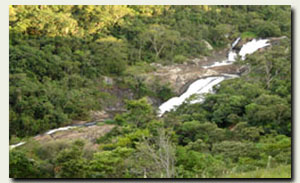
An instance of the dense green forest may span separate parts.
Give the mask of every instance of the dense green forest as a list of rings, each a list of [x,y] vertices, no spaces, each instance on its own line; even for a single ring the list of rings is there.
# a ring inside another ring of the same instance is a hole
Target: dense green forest
[[[28,6],[14,5],[9,7],[9,115],[10,145],[24,139],[29,139],[50,129],[68,125],[77,120],[91,121],[91,111],[105,110],[114,104],[118,98],[109,90],[111,86],[104,79],[108,77],[113,78],[117,87],[133,93],[133,100],[125,100],[124,110],[103,124],[113,124],[115,128],[96,140],[97,149],[89,148],[90,144],[83,140],[67,141],[62,140],[44,144],[32,140],[29,144],[10,150],[10,177],[15,178],[178,178],[207,178],[234,177],[246,172],[264,171],[276,176],[271,172],[281,170],[289,177],[291,169],[291,123],[292,117],[291,100],[291,6],[199,6],[130,6],[44,6]],[[237,78],[224,81],[216,88],[214,94],[208,94],[204,102],[193,104],[186,103],[161,117],[157,117],[157,106],[149,103],[148,97],[154,98],[161,103],[174,95],[171,89],[158,81],[151,85],[147,84],[137,76],[155,70],[152,63],[167,65],[180,64],[190,59],[212,55],[215,50],[222,50],[240,36],[244,39],[287,36],[271,47],[248,56],[244,61],[239,60],[235,64],[239,66],[247,65],[251,68],[249,73]],[[207,47],[207,43],[213,46],[213,51]]]

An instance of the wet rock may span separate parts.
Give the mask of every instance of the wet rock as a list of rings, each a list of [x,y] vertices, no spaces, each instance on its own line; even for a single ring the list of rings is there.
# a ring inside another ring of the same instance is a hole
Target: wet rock
[[[191,64],[198,65],[203,61],[201,60],[206,61],[207,61],[207,59],[205,56],[202,60],[198,58],[192,59],[190,62]]]
[[[239,66],[233,65],[223,65],[225,66],[221,66],[210,68],[211,71],[212,69],[215,73],[216,75],[216,73],[220,74],[224,73],[231,74],[238,74],[239,72]]]

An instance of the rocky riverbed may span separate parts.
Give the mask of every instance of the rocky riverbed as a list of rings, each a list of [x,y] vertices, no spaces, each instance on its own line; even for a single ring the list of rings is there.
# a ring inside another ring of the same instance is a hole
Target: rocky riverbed
[[[217,52],[212,56],[194,59],[182,64],[168,65],[170,66],[163,66],[159,64],[152,64],[158,69],[154,72],[145,74],[146,82],[152,82],[158,79],[163,84],[169,85],[172,90],[177,94],[180,94],[185,91],[190,84],[199,78],[203,78],[213,76],[217,76],[225,73],[228,74],[239,74],[239,67],[235,65],[231,65],[219,66],[208,68],[203,68],[203,66],[212,64],[217,61],[225,60],[227,56],[228,49],[224,49],[224,50]]]

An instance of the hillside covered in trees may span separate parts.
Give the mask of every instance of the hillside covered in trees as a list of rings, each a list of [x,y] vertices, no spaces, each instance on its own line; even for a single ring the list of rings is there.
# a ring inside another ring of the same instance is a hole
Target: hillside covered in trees
[[[14,5],[9,7],[9,132],[10,145],[26,140],[27,144],[10,150],[10,178],[213,178],[250,176],[254,174],[263,178],[278,176],[289,178],[291,171],[292,101],[291,64],[291,6],[285,6],[168,6],[131,5],[99,6],[45,6]],[[158,80],[149,83],[141,76],[150,75],[158,69],[155,65],[195,67],[190,63],[194,58],[213,57],[216,53],[230,49],[231,43],[239,37],[245,42],[252,39],[283,37],[274,44],[235,62],[236,67],[247,66],[247,72],[239,77],[221,82],[219,86],[214,87],[214,92],[205,96],[204,102],[191,104],[187,102],[161,117],[158,116],[158,105],[176,95],[172,88]],[[103,131],[93,131],[95,138],[90,141],[91,130],[87,127],[80,127],[70,130],[69,139],[52,135],[49,141],[36,140],[49,130],[74,124],[79,121],[97,121],[96,128]],[[94,114],[100,111],[110,113],[101,122]],[[84,138],[76,139],[71,134],[82,133]],[[252,172],[268,172],[261,175]]]

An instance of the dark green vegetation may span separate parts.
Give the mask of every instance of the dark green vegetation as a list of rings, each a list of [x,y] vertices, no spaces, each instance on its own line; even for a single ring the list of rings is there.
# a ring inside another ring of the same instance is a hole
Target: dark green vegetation
[[[290,169],[291,155],[291,33],[290,6],[44,6],[40,6],[10,6],[10,13],[10,134],[10,142],[42,133],[47,130],[69,124],[74,120],[89,120],[91,111],[105,109],[114,104],[115,96],[105,90],[111,87],[104,80],[104,76],[114,77],[116,87],[133,92],[135,100],[126,100],[126,112],[118,114],[108,122],[117,125],[114,129],[96,141],[100,145],[96,150],[90,148],[85,141],[58,141],[46,144],[36,142],[10,151],[10,177],[19,178],[47,178],[51,177],[64,178],[132,178],[155,177],[198,178],[233,176],[243,176],[242,172],[249,172],[250,177],[258,170],[264,169],[272,176],[272,170],[277,171],[284,168]],[[203,104],[186,104],[158,119],[155,108],[148,103],[146,97],[152,97],[164,102],[173,95],[172,90],[158,83],[148,86],[136,73],[145,73],[156,69],[149,65],[154,62],[165,64],[180,63],[190,58],[211,54],[203,40],[207,41],[216,49],[222,49],[240,35],[244,38],[257,37],[288,36],[272,47],[256,53],[236,63],[242,65],[248,64],[250,72],[240,78],[224,81],[216,89],[216,94],[208,94]]]

